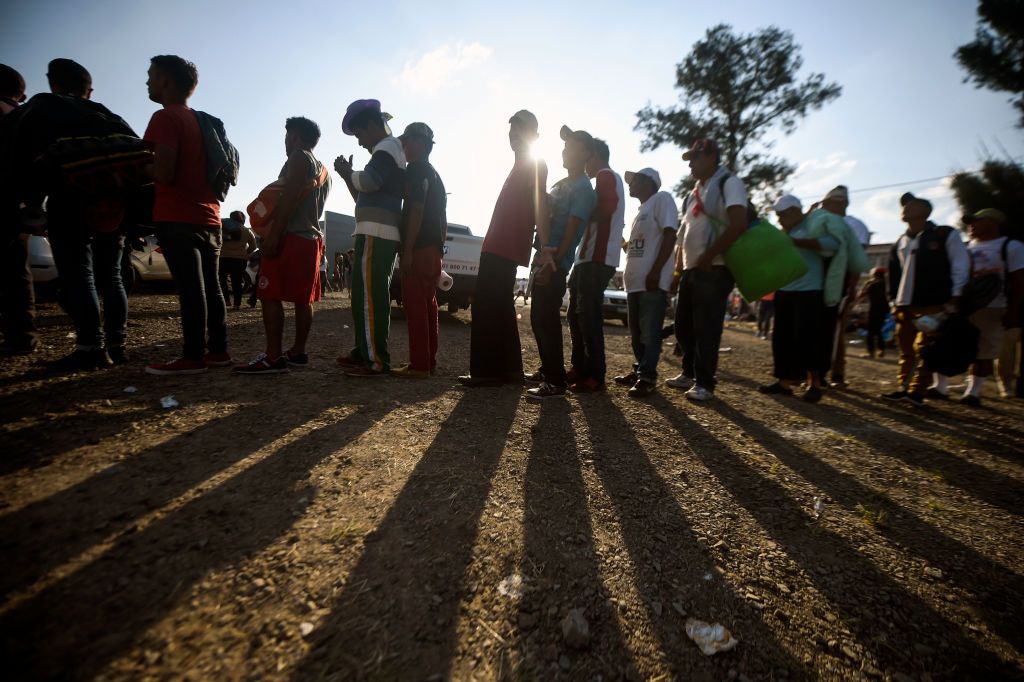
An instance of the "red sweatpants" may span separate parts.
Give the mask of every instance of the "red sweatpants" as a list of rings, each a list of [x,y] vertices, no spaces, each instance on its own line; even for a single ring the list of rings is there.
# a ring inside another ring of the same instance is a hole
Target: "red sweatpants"
[[[438,308],[436,296],[437,281],[441,271],[442,262],[440,249],[435,245],[414,250],[411,272],[402,278],[402,299],[408,326],[410,362],[411,369],[422,371],[432,371],[436,366],[436,357],[438,345]]]

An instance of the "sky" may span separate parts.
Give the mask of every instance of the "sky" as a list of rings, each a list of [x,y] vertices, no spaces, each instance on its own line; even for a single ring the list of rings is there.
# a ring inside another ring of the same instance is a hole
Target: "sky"
[[[736,0],[701,3],[518,2],[514,3],[444,2],[208,2],[4,0],[0,9],[0,60],[24,74],[30,94],[46,90],[45,65],[55,56],[76,59],[92,72],[95,98],[126,119],[141,136],[156,105],[146,98],[145,79],[151,55],[176,53],[198,64],[200,83],[190,105],[220,117],[241,156],[241,175],[223,207],[224,214],[247,205],[278,174],[284,161],[284,120],[293,115],[317,120],[324,133],[315,152],[324,162],[349,153],[364,164],[369,155],[341,132],[341,117],[351,100],[379,98],[398,132],[412,121],[425,121],[434,129],[437,143],[431,159],[450,191],[448,217],[482,235],[513,157],[507,142],[507,118],[522,107],[532,110],[540,120],[539,152],[548,163],[552,182],[561,177],[559,126],[584,129],[610,143],[612,167],[620,172],[649,166],[658,169],[668,190],[689,172],[677,149],[667,147],[641,154],[635,113],[647,104],[674,106],[681,95],[674,87],[676,66],[708,28],[724,22],[745,33],[774,24],[793,33],[804,57],[804,76],[817,71],[843,86],[842,97],[808,116],[791,136],[773,135],[774,151],[799,167],[786,188],[809,204],[838,183],[851,188],[851,213],[869,224],[875,242],[892,241],[900,232],[898,196],[906,190],[933,200],[935,221],[954,224],[960,214],[943,175],[979,168],[987,150],[1004,158],[1024,160],[1024,138],[1006,94],[974,89],[952,56],[956,48],[974,37],[977,5],[969,0],[864,0],[860,3]],[[354,202],[338,181],[327,209],[351,214]],[[637,208],[632,198],[626,209],[627,230]]]

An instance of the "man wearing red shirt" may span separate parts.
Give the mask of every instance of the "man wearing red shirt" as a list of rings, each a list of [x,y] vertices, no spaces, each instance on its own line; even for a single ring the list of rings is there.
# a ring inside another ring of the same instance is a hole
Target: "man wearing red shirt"
[[[222,242],[220,206],[207,181],[205,148],[197,117],[187,104],[198,82],[198,73],[194,64],[174,55],[152,57],[147,84],[150,99],[164,107],[153,115],[143,138],[153,146],[155,160],[149,171],[155,182],[153,217],[159,244],[178,289],[184,341],[182,356],[174,361],[148,365],[146,372],[158,375],[206,373],[208,366],[229,366],[232,360],[226,350],[226,307],[218,285],[218,260]]]

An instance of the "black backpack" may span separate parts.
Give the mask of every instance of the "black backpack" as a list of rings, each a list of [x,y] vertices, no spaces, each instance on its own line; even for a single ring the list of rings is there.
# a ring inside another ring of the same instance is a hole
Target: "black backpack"
[[[43,93],[36,96],[9,116],[10,120],[5,122],[4,156],[13,180],[20,185],[31,184],[36,189],[49,194],[70,192],[90,196],[120,196],[137,190],[152,183],[144,169],[152,162],[153,154],[126,122],[100,104],[82,98]]]
[[[206,153],[207,181],[210,188],[218,201],[225,201],[229,188],[237,184],[240,162],[238,150],[234,146],[227,138],[224,126],[220,119],[201,111],[195,111],[201,132]]]

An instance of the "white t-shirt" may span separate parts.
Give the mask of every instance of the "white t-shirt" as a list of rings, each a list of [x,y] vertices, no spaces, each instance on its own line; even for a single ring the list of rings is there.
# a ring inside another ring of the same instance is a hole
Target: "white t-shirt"
[[[967,246],[971,262],[971,278],[991,273],[998,274],[1002,279],[1006,272],[1012,273],[1024,268],[1024,244],[1016,240],[1010,240],[1006,248],[1006,264],[1004,265],[1002,254],[1003,243],[1009,238],[1002,237],[985,241],[971,240]],[[1005,308],[1008,304],[1004,286],[997,297],[989,304],[989,308]]]
[[[624,223],[626,195],[622,178],[608,167],[599,171],[595,179],[595,188],[598,208],[612,209],[609,219],[602,221],[593,220],[587,225],[577,253],[576,263],[589,262],[598,262],[617,268],[619,264]]]
[[[844,219],[855,235],[859,243],[863,246],[868,246],[870,242],[870,232],[867,226],[862,221],[855,217],[847,215]]]
[[[627,293],[646,291],[646,278],[656,260],[666,234],[665,230],[676,230],[678,222],[678,209],[672,195],[664,191],[660,191],[647,199],[641,206],[633,222],[629,237],[623,279],[624,286]],[[662,269],[659,284],[662,290],[668,291],[672,282],[674,259],[670,253]]]
[[[686,210],[677,238],[683,249],[683,269],[688,270],[697,267],[698,261],[706,250],[724,231],[729,222],[727,212],[727,207],[747,205],[747,194],[742,181],[723,166],[720,167],[706,183],[699,183],[685,204]],[[706,202],[709,192],[717,197],[721,174],[731,174],[722,187],[724,199],[713,197],[712,206]],[[699,192],[700,204],[704,205],[706,213],[698,211],[698,215],[693,215],[697,199],[693,195]],[[713,265],[725,265],[721,255],[713,260]],[[720,223],[716,226],[707,214],[712,216]]]

